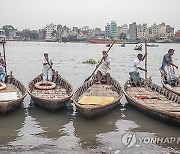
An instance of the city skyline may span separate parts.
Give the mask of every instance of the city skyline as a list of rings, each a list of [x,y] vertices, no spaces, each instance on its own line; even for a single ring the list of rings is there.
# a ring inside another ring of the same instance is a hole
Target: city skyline
[[[52,0],[54,1],[46,0],[47,1],[39,0],[37,1],[33,0],[29,1],[25,0],[14,0],[12,1],[8,0],[6,1],[2,1],[1,4],[3,6],[7,6],[1,8],[1,12],[5,12],[0,14],[1,19],[0,22],[0,27],[8,24],[12,25],[19,30],[27,28],[34,29],[39,29],[43,28],[48,24],[52,23],[57,24],[67,25],[69,27],[79,27],[88,26],[91,28],[99,28],[104,29],[106,24],[113,20],[116,21],[117,25],[121,26],[124,24],[129,24],[133,22],[140,24],[147,23],[149,27],[155,23],[158,24],[164,22],[169,25],[173,26],[176,30],[180,29],[180,21],[176,17],[179,12],[180,0],[172,0],[171,3],[166,0],[159,0],[157,1],[153,0],[145,2],[144,0],[138,0],[134,1],[130,0],[125,1],[119,0],[111,0],[97,1],[93,0],[89,1],[88,0],[64,1]]]

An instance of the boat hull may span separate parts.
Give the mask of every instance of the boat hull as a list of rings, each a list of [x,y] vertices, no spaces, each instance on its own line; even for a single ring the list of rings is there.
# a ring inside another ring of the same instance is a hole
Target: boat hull
[[[133,91],[135,89],[131,90],[134,92],[134,94],[131,92],[126,89],[128,89],[133,88],[128,85],[128,83],[130,83],[130,81],[126,82],[126,83],[123,89],[124,93],[125,96],[130,105],[131,105],[139,111],[146,115],[151,117],[152,118],[169,124],[175,126],[180,126],[180,97],[177,95],[155,84],[150,81],[148,81],[141,79],[145,84],[145,89],[149,89],[150,87],[150,90],[155,97],[149,98],[145,98],[145,101],[142,100],[144,99],[137,99],[136,96],[141,95],[139,96],[143,95],[143,98],[146,93],[149,97],[150,93],[144,92],[143,93],[138,90],[139,91]],[[172,104],[171,106],[170,108],[170,104]],[[135,96],[132,95],[136,94],[135,95]]]
[[[64,107],[68,104],[69,101],[70,103],[70,98],[68,98],[64,100],[58,100],[54,101],[41,99],[37,97],[31,96],[32,99],[35,104],[40,107],[53,112],[60,109]]]
[[[161,80],[162,86],[166,89],[180,96],[180,77],[178,77],[179,83],[177,86],[178,87],[172,87],[169,85],[164,83],[163,77]]]
[[[150,110],[144,107],[140,106],[139,106],[130,98],[126,95],[125,96],[130,105],[132,105],[135,109],[148,116],[156,120],[158,120],[168,124],[180,127],[180,119],[178,118],[172,117],[166,114],[160,113],[153,110]]]
[[[80,114],[84,117],[88,119],[92,119],[106,114],[107,113],[108,113],[114,109],[112,108],[115,108],[118,104],[120,100],[119,98],[116,102],[110,105],[96,108],[83,107],[77,104],[76,103],[76,107]]]
[[[8,75],[7,77],[7,81],[6,83],[8,87],[7,88],[12,85],[12,86],[16,87],[16,89],[22,93],[21,97],[17,99],[8,100],[0,101],[0,114],[4,114],[9,113],[13,111],[20,106],[24,99],[26,95],[26,89],[23,84],[16,79],[11,75]],[[5,89],[6,90],[2,91],[4,90],[0,91],[1,92],[3,93],[4,91],[5,93],[8,92],[12,92],[12,90],[9,91]],[[16,92],[16,91],[17,90],[13,91]]]
[[[112,79],[112,86],[116,87],[115,88],[115,90],[118,94],[118,96],[111,102],[107,104],[99,105],[93,105],[93,102],[88,104],[81,104],[78,102],[80,97],[82,97],[83,93],[85,93],[88,88],[92,87],[95,83],[96,82],[95,79],[93,79],[91,80],[86,82],[78,88],[76,92],[74,93],[73,100],[78,111],[82,116],[86,118],[91,119],[101,116],[109,112],[115,107],[118,105],[123,94],[122,90],[120,85],[116,80]],[[106,93],[103,94],[106,95]],[[96,94],[95,97],[97,96]]]
[[[114,40],[100,39],[86,39],[86,41],[91,43],[98,44],[111,44]],[[138,44],[138,42],[127,42],[129,41],[116,40],[114,44]]]
[[[53,75],[53,82],[56,83],[56,87],[54,89],[50,90],[39,90],[36,88],[35,87],[35,83],[42,81],[42,75],[37,76],[36,78],[32,80],[29,84],[28,92],[31,97],[31,98],[36,105],[40,107],[53,112],[62,108],[66,106],[69,102],[73,94],[73,89],[71,85],[56,72],[57,73]],[[43,97],[41,96],[44,95]],[[65,92],[62,92],[63,91]]]

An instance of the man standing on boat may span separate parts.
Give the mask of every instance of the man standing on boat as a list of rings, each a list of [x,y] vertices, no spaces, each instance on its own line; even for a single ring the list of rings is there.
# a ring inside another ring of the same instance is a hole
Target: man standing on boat
[[[137,57],[132,64],[129,71],[130,79],[136,86],[137,84],[140,79],[139,71],[137,70],[141,70],[146,72],[147,70],[140,67],[141,60],[142,61],[143,61],[147,55],[146,53],[144,56],[142,54],[138,54]]]
[[[43,80],[46,81],[44,80],[48,81],[52,81],[52,72],[53,74],[52,70],[52,66],[53,64],[51,59],[48,55],[48,52],[46,52],[44,53],[43,64]]]
[[[110,85],[111,76],[110,75],[110,65],[111,61],[106,51],[102,51],[103,55],[103,59],[101,63],[96,66],[99,67],[97,73],[97,79],[99,84],[101,84],[101,81],[104,75],[105,76],[106,74],[107,79],[106,77],[107,81],[107,85]]]
[[[174,63],[173,65],[172,57],[174,53],[175,50],[173,49],[169,49],[167,54],[164,55],[161,68],[160,69],[161,75],[164,76],[165,76],[167,82],[171,85],[173,85],[176,81],[175,72],[172,68],[171,66],[176,67],[176,69],[178,69],[178,65],[177,67]]]
[[[6,75],[5,71],[5,67],[6,65],[3,58],[2,57],[0,52],[0,82],[4,82],[5,80]]]

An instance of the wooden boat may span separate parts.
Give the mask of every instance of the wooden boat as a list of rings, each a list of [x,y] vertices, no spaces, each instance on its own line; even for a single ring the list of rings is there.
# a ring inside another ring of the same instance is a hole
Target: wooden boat
[[[110,44],[106,44],[106,47],[110,47]]]
[[[177,78],[178,82],[177,80],[176,85],[172,86],[167,83],[166,82],[164,78],[161,78],[161,80],[163,87],[172,92],[180,96],[180,77]]]
[[[153,83],[149,80],[145,80],[141,78],[141,82],[139,87],[134,87],[131,83],[130,81],[127,81],[124,86],[123,89],[125,96],[128,102],[132,105],[138,110],[149,116],[154,117],[152,118],[158,119],[164,122],[166,122],[173,125],[180,126],[180,96],[177,95],[164,88],[161,87]]]
[[[29,82],[28,93],[29,93],[33,101],[39,106],[48,110],[53,111],[57,110],[65,106],[70,100],[73,94],[73,89],[71,85],[56,72],[57,73],[53,74],[53,78],[52,82],[56,84],[54,88],[49,90],[45,90],[37,89],[35,86],[35,84],[42,81],[42,75],[37,76],[36,78]]]
[[[5,82],[6,87],[7,88],[0,90],[0,113],[3,114],[10,112],[14,110],[22,103],[24,98],[25,98],[26,94],[26,89],[22,83],[15,78],[12,74],[12,73],[9,75],[7,75],[7,80]]]
[[[147,44],[148,47],[158,47],[160,45],[154,44]]]
[[[138,50],[142,51],[142,45],[136,45],[134,49],[134,50]]]
[[[120,45],[122,46],[120,47],[125,47],[125,43],[124,43]]]
[[[91,43],[98,44],[111,44],[113,40],[107,39],[86,39],[86,41]],[[115,44],[124,44],[122,43],[129,44],[138,44],[138,42],[136,41],[133,42],[120,40],[116,40]]]
[[[96,84],[97,80],[94,76],[92,79],[84,83],[78,88],[74,94],[73,99],[74,102],[78,111],[85,117],[89,119],[91,119],[104,114],[107,112],[108,112],[114,108],[119,102],[122,96],[123,95],[121,86],[120,85],[116,80],[112,78],[111,81],[111,89],[107,84],[106,86],[106,81],[103,82],[103,84]]]

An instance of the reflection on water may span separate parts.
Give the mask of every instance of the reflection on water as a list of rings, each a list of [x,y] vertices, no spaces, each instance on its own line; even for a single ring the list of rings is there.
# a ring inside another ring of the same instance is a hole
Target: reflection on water
[[[99,134],[111,132],[115,131],[117,129],[116,124],[117,120],[121,119],[121,117],[120,104],[116,109],[106,115],[102,117],[97,118],[92,120],[88,120],[85,118],[84,118],[79,114],[76,115],[73,120],[73,125],[75,129],[75,136],[76,136],[80,139],[79,142],[82,148],[96,148],[100,146],[101,146],[101,141],[98,137]]]
[[[17,140],[21,135],[19,134],[20,130],[23,126],[24,125],[25,115],[26,117],[24,109],[21,107],[20,107],[14,111],[13,114],[1,115],[0,116],[0,146],[8,144],[10,142]]]
[[[121,140],[124,134],[128,132],[135,132],[138,136],[145,137],[157,136],[158,137],[180,137],[179,128],[173,127],[155,120],[144,115],[135,110],[130,105],[125,105],[127,102],[124,97],[120,100],[124,107],[119,106],[114,110],[106,115],[92,120],[85,119],[77,113],[74,105],[70,108],[65,108],[54,113],[49,112],[34,106],[30,106],[30,97],[28,94],[22,105],[25,109],[20,108],[13,112],[5,116],[0,116],[0,153],[14,153],[26,153],[26,151],[34,153],[88,153],[127,153],[176,153],[180,152],[179,144],[140,144],[128,149],[123,145]],[[60,73],[62,77],[72,84],[74,90],[83,83],[84,80],[92,73],[95,68],[95,65],[82,64],[83,61],[91,58],[97,61],[101,58],[102,52],[106,47],[102,44],[70,43],[26,42],[6,42],[6,49],[7,71],[9,72],[12,70],[15,77],[23,83],[27,87],[29,81],[42,72],[42,58],[44,51],[48,51],[54,63],[53,67]],[[124,84],[128,77],[129,66],[139,52],[143,54],[143,51],[134,51],[134,45],[127,45],[124,49],[115,44],[110,51],[109,54],[112,60],[111,71],[111,75],[122,85]],[[160,78],[159,69],[163,55],[171,48],[175,48],[174,63],[180,66],[179,57],[180,59],[180,48],[179,44],[159,44],[159,48],[148,48],[148,75],[151,76],[154,82],[160,85]],[[177,75],[180,75],[180,70],[176,70]],[[142,71],[140,76],[144,76]]]
[[[29,107],[29,115],[33,118],[34,118],[37,123],[43,130],[42,132],[38,134],[39,136],[52,139],[58,139],[60,137],[68,135],[65,129],[65,125],[69,123],[71,119],[71,111],[73,111],[66,108],[61,108],[63,109],[58,111],[60,112],[55,112],[53,113],[42,109],[35,106],[31,106],[33,107]]]
[[[124,116],[125,114],[124,120],[129,120],[135,122],[138,126],[137,128],[133,129],[133,131],[138,132],[146,132],[153,133],[154,136],[158,138],[170,138],[175,137],[177,139],[179,137],[180,133],[180,131],[178,127],[174,127],[166,124],[162,122],[160,122],[149,117],[137,111],[132,107],[130,105],[126,105],[126,110],[124,112]],[[166,142],[159,145],[166,147],[179,148],[179,144],[176,143],[178,142],[174,142],[170,143]],[[146,137],[146,136],[147,135],[143,136]]]

